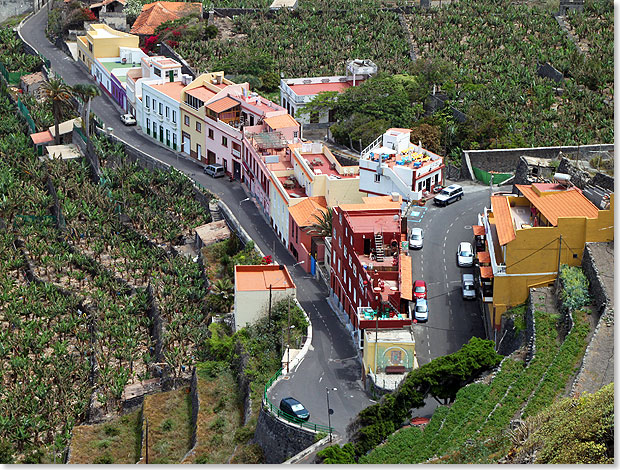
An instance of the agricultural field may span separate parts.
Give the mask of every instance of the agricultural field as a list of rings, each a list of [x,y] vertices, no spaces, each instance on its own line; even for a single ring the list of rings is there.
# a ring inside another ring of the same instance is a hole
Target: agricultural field
[[[340,0],[333,2],[312,0],[301,2],[299,10],[292,12],[281,10],[270,16],[266,11],[236,16],[234,20],[234,32],[237,36],[230,39],[216,39],[196,42],[193,38],[180,36],[175,50],[199,71],[224,70],[230,74],[247,74],[259,77],[276,72],[276,89],[281,72],[284,77],[295,77],[344,74],[347,61],[354,58],[365,58],[373,60],[383,72],[398,73],[410,63],[405,33],[399,23],[397,13],[379,10],[381,5],[378,1]]]
[[[407,19],[411,34],[421,57],[435,61],[445,61],[453,66],[452,76],[444,80],[443,87],[457,108],[475,118],[479,108],[497,110],[506,120],[506,137],[497,139],[493,147],[570,145],[613,142],[613,54],[613,24],[609,20],[614,16],[610,1],[585,1],[589,6],[583,14],[570,15],[569,19],[592,47],[588,53],[596,62],[597,68],[592,68],[592,58],[583,59],[574,44],[561,29],[550,10],[529,7],[506,0],[462,0],[424,14],[407,15]],[[566,80],[561,84],[537,76],[537,65],[549,63],[565,75]],[[464,141],[463,148],[475,148],[481,143]],[[599,17],[592,12],[592,5],[608,5],[595,8],[602,11]],[[562,93],[556,92],[555,87],[562,87]],[[604,33],[599,37],[598,24]]]

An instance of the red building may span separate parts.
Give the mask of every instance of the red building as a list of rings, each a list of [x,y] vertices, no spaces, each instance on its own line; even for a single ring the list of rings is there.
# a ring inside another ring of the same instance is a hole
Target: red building
[[[412,298],[412,282],[411,257],[401,253],[402,242],[407,238],[401,231],[401,221],[400,210],[403,199],[389,196],[363,198],[363,204],[344,204],[334,208],[333,218],[332,257],[330,272],[330,285],[332,294],[342,310],[347,314],[354,330],[377,327],[377,315],[379,328],[399,328],[411,324],[409,309],[409,302]]]
[[[315,271],[314,265],[318,261],[323,261],[325,249],[323,238],[314,234],[307,232],[317,221],[316,217],[321,217],[323,213],[327,213],[327,203],[325,197],[320,196],[318,197],[309,197],[293,206],[289,207],[289,241],[288,245],[289,249],[297,261],[304,261],[302,266],[306,272],[314,275]]]

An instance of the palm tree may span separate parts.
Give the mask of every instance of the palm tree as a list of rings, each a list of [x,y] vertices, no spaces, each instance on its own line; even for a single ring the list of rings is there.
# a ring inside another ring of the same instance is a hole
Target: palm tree
[[[98,87],[94,85],[85,83],[86,84],[77,84],[72,87],[73,93],[79,97],[82,102],[81,116],[83,123],[83,127],[85,130],[87,138],[90,133],[90,108],[92,99],[100,95],[101,93]]]
[[[221,302],[220,304],[227,312],[230,308],[234,300],[234,286],[229,279],[220,279],[215,281],[211,289],[211,293],[219,298]]]
[[[70,101],[74,94],[71,88],[60,79],[53,78],[43,84],[41,88],[44,96],[50,101],[52,102],[54,121],[55,131],[55,144],[58,145],[60,143],[59,122],[63,108],[69,105]]]
[[[326,211],[321,211],[320,214],[313,214],[313,218],[317,221],[315,223],[306,229],[307,234],[316,235],[323,238],[331,236],[332,232],[332,223],[333,209],[328,207]]]

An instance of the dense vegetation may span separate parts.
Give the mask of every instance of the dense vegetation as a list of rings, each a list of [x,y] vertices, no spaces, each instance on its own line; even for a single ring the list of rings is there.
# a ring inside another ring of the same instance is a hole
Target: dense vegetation
[[[496,353],[492,341],[484,340],[474,337],[457,352],[446,356],[439,357],[409,373],[395,392],[386,395],[376,404],[362,410],[350,427],[353,441],[340,448],[337,444],[318,453],[319,457],[323,458],[325,463],[353,463],[388,437],[405,422],[407,422],[412,408],[418,408],[424,405],[427,395],[442,400],[446,403],[453,401],[457,396],[459,389],[469,383],[483,372],[496,366],[502,358]]]

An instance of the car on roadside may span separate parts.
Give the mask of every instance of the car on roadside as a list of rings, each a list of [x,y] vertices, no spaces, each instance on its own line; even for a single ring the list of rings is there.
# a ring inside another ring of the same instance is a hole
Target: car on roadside
[[[415,305],[414,312],[414,319],[418,322],[426,322],[428,319],[428,313],[429,313],[427,300],[422,298],[418,298]]]
[[[424,236],[422,228],[412,228],[409,238],[409,249],[421,249],[423,246],[423,242]]]
[[[310,415],[309,411],[299,401],[292,397],[286,397],[281,400],[279,407],[281,411],[292,417],[296,418],[300,420],[307,421]]]
[[[473,274],[462,274],[462,295],[463,299],[468,300],[476,300],[476,294],[474,278]]]
[[[122,114],[120,117],[121,122],[126,126],[130,126],[138,124],[137,123],[136,119],[130,114]]]
[[[460,185],[454,184],[440,190],[438,195],[433,198],[435,205],[445,206],[457,200],[460,200],[463,196],[463,189]]]
[[[427,287],[425,281],[420,280],[416,280],[414,283],[413,288],[413,294],[416,299],[427,299]]]
[[[469,267],[473,266],[473,262],[474,256],[472,247],[471,243],[467,242],[460,242],[458,246],[457,253],[456,252],[457,260],[457,265],[460,267]]]
[[[218,164],[210,164],[206,166],[205,166],[204,170],[203,170],[205,174],[212,176],[214,178],[222,177],[225,176],[225,169],[222,165]]]

